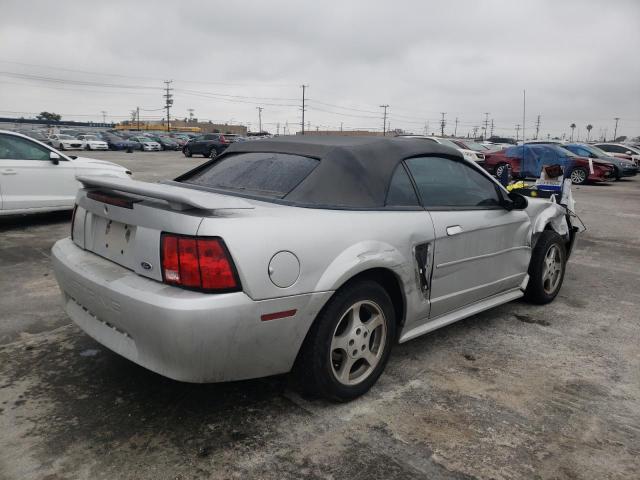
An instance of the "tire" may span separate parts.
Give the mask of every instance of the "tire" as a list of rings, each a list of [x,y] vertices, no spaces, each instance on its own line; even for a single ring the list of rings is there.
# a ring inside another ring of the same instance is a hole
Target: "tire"
[[[303,344],[294,368],[294,376],[298,385],[303,391],[312,395],[342,402],[351,400],[366,393],[375,383],[384,370],[395,338],[396,322],[394,309],[389,295],[381,285],[371,280],[361,280],[347,285],[334,294],[319,314],[308,333]]]
[[[218,155],[218,153],[214,146],[209,152],[209,154],[204,156],[207,157],[207,156],[211,159],[215,159]]]
[[[570,177],[573,184],[580,185],[586,184],[588,177],[588,172],[585,168],[581,167],[575,167],[571,172]]]
[[[186,157],[192,157],[192,153],[190,149],[187,147],[185,147],[183,151],[183,153],[185,156]]]
[[[528,272],[530,277],[525,293],[525,298],[530,302],[536,304],[546,304],[552,302],[557,295],[562,285],[566,268],[566,248],[561,236],[554,231],[546,230],[541,233],[533,250]]]
[[[63,151],[65,150],[64,146],[65,145],[61,144],[60,145],[58,148],[58,150]]]
[[[85,151],[86,150],[90,151],[91,149],[90,145],[88,143],[85,147]]]
[[[503,168],[508,168],[508,164],[503,162],[498,164],[497,163],[495,170],[495,176],[499,178],[501,176]]]
[[[614,167],[614,172],[615,180],[619,182],[622,177],[622,175],[619,168],[618,167]]]

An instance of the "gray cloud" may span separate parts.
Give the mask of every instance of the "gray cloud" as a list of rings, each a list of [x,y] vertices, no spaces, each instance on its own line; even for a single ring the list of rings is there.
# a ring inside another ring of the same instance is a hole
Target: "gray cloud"
[[[0,71],[88,82],[82,85],[37,81],[0,75],[0,108],[6,112],[58,111],[70,118],[97,118],[103,109],[117,121],[138,105],[149,111],[162,106],[160,90],[115,88],[104,84],[161,87],[163,79],[174,79],[176,116],[183,118],[192,107],[200,118],[257,124],[256,106],[264,104],[263,119],[273,131],[277,122],[299,123],[300,84],[308,82],[311,101],[307,117],[313,127],[381,128],[380,103],[390,103],[391,126],[421,132],[426,121],[433,131],[442,111],[446,112],[449,132],[457,116],[461,135],[480,125],[486,111],[495,121],[496,133],[513,135],[516,123],[522,123],[522,89],[527,89],[527,129],[531,132],[538,113],[542,118],[542,134],[561,135],[573,121],[582,129],[590,122],[597,137],[601,128],[612,130],[615,116],[622,117],[619,134],[640,135],[640,62],[636,61],[640,42],[640,3],[636,1],[443,1],[209,2],[70,2],[31,2],[3,0],[0,21]],[[145,112],[150,118],[162,112]]]

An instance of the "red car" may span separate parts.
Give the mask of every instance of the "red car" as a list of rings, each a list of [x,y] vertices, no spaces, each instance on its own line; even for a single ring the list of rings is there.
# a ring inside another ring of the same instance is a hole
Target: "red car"
[[[590,159],[578,156],[556,145],[546,144],[528,144],[510,147],[494,153],[487,153],[485,156],[484,169],[497,176],[501,175],[504,168],[510,165],[513,177],[519,178],[532,177],[539,177],[543,166],[558,164],[562,165],[574,184],[583,184],[589,181],[594,182],[611,181],[615,179],[614,169],[613,165],[607,162]]]

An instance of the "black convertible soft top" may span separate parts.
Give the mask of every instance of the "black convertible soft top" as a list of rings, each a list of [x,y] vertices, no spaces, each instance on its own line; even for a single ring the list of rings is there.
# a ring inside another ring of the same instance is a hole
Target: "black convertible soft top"
[[[319,159],[319,165],[296,187],[283,200],[287,203],[304,206],[360,208],[375,208],[384,207],[387,192],[391,178],[398,164],[407,158],[419,156],[441,156],[463,158],[457,150],[423,139],[372,137],[322,136],[309,135],[280,137],[261,140],[238,142],[231,145],[217,160],[221,160],[231,155],[239,153],[257,153],[261,152],[299,155]],[[190,176],[189,172],[176,180]]]

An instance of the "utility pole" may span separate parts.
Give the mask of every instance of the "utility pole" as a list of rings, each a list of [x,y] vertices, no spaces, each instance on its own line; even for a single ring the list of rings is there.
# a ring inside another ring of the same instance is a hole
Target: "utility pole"
[[[107,112],[103,110],[102,112],[101,110],[101,112],[103,119],[103,124],[106,124],[106,116]]]
[[[306,89],[310,86],[302,84],[304,85],[301,85],[302,89],[302,114],[301,127],[302,129],[301,134],[304,135],[305,133],[305,110],[306,112],[305,105],[305,95]]]
[[[192,122],[194,118],[194,110],[193,108],[189,108],[188,110],[189,114],[189,122]]]
[[[454,137],[458,136],[457,135],[457,128],[459,121],[458,122],[458,117],[456,117],[455,120]]]
[[[383,108],[384,111],[383,116],[383,136],[386,136],[386,126],[387,114],[387,110],[389,107],[388,103],[384,105],[380,105],[380,108]]]
[[[341,122],[340,125],[340,132],[343,132],[343,122]]]
[[[277,136],[281,135],[280,134],[280,124],[278,121],[277,126]]]
[[[140,131],[140,106],[136,107],[136,111],[137,125],[137,130]]]
[[[442,117],[441,120],[440,124],[441,130],[441,137],[444,137],[444,128],[446,124],[445,118],[446,112],[441,112]]]
[[[489,112],[485,112],[484,114],[485,116],[484,125],[484,129],[483,140],[486,140],[489,123]]]
[[[490,138],[493,137],[494,129],[494,119],[491,119],[490,134]]]
[[[538,138],[539,132],[540,127],[541,117],[540,115],[537,116],[536,127],[535,140],[539,139]]]
[[[620,119],[620,117],[616,117],[614,118],[615,122],[615,126],[613,139],[614,143],[617,137],[617,133],[618,123]]]
[[[473,139],[475,140],[477,136],[477,132],[479,127],[478,126],[474,126],[473,129]]]
[[[284,135],[288,135],[289,134],[288,119],[285,123],[284,130]]]
[[[172,89],[171,86],[172,80],[167,80],[169,81],[164,81],[165,85],[165,92],[167,92],[163,95],[165,98],[165,108],[167,111],[167,132],[170,132],[170,109],[173,104],[173,96],[171,93]]]
[[[518,141],[519,135],[519,131],[521,126],[520,124],[516,124],[516,142]]]
[[[263,109],[264,108],[259,106],[255,108],[258,110],[259,118],[259,133],[262,133],[262,123],[261,114]]]

